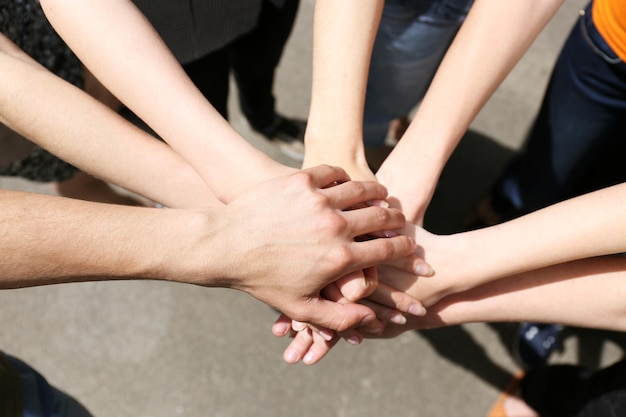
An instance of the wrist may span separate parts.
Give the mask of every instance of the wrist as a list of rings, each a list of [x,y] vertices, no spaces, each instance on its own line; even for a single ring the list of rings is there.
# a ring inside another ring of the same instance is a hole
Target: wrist
[[[158,222],[158,227],[153,227],[152,233],[145,233],[146,245],[139,255],[142,259],[140,275],[146,278],[158,279],[212,287],[233,287],[225,272],[229,269],[225,262],[230,256],[224,256],[225,250],[216,237],[225,229],[218,223],[225,207],[221,206],[202,209],[181,210],[169,209],[160,210]]]

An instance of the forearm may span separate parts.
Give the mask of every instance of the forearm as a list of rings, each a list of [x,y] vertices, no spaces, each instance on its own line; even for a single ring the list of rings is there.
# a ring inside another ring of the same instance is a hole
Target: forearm
[[[459,235],[466,267],[470,271],[475,271],[487,280],[491,280],[539,268],[585,258],[626,252],[626,223],[623,216],[626,211],[626,183],[624,183],[565,201],[503,224]]]
[[[396,268],[382,267],[381,281],[396,285],[396,288],[406,288],[406,292],[428,306],[449,294],[461,292],[510,276],[572,261],[600,256],[626,252],[626,223],[623,216],[626,211],[626,183],[562,202],[514,220],[498,225],[473,231],[446,236],[435,236],[418,227],[409,233],[422,247],[425,261],[435,270],[433,278],[419,278],[414,275],[400,272]]]
[[[449,325],[471,322],[520,322],[524,321],[554,323],[576,326],[621,331],[626,331],[626,308],[623,301],[626,293],[626,257],[602,257],[582,260],[541,269],[502,279],[466,292],[452,295],[443,299],[429,310],[429,326]]]
[[[327,163],[365,163],[362,135],[363,127],[363,111],[368,72],[372,48],[378,27],[384,2],[380,0],[368,0],[359,2],[324,0],[315,4],[312,99],[306,135],[307,160],[323,161]]]
[[[218,203],[207,186],[194,169],[168,146],[132,125],[82,91],[57,77],[31,59],[0,34],[0,121],[27,138],[86,172],[171,207],[198,207]]]
[[[420,220],[430,200],[442,169],[461,138],[478,112],[530,46],[542,29],[557,11],[563,0],[516,0],[503,2],[498,0],[476,0],[468,16],[442,62],[408,130],[377,173],[378,179],[389,188],[391,197],[398,198],[408,219]]]
[[[43,0],[41,4],[50,22],[76,54],[105,86],[140,117],[193,166],[222,201],[230,201],[245,189],[265,179],[291,172],[249,144],[221,117],[196,88],[150,24],[135,6],[128,0],[112,0],[105,2],[94,0],[77,1],[73,0]],[[237,164],[233,163],[233,154],[237,157]],[[229,178],[227,185],[223,178]]]
[[[0,288],[12,288],[68,282],[102,279],[164,279],[190,281],[202,271],[207,283],[218,283],[217,277],[211,275],[211,269],[203,270],[194,266],[193,254],[199,255],[197,249],[199,231],[210,230],[210,218],[191,211],[154,209],[100,204],[65,198],[0,190],[0,237],[2,249],[0,253]],[[219,270],[219,247],[216,243],[212,250],[202,254],[203,261]]]

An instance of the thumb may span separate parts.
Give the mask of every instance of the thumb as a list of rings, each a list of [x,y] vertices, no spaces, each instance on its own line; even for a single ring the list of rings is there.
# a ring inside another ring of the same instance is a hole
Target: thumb
[[[317,298],[309,304],[306,310],[301,312],[308,317],[307,321],[313,324],[332,330],[339,332],[343,332],[356,327],[366,326],[369,332],[376,333],[378,330],[383,331],[383,325],[376,317],[375,311],[366,306],[352,303],[342,304],[321,298]]]

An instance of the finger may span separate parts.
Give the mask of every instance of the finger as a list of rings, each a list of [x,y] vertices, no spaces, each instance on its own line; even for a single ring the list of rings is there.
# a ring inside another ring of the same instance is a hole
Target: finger
[[[310,347],[313,343],[313,338],[311,330],[307,328],[307,329],[298,332],[283,353],[283,357],[284,361],[290,364],[294,364],[300,361],[308,351]]]
[[[342,338],[347,342],[352,345],[359,345],[363,340],[363,336],[361,332],[355,329],[352,329],[341,333],[340,336]]]
[[[350,227],[349,231],[352,237],[375,234],[377,232],[386,232],[401,229],[405,226],[406,222],[405,217],[402,212],[396,209],[387,209],[375,206],[370,206],[364,208],[342,212],[343,217],[347,220]],[[391,237],[397,237],[392,234],[387,233],[386,236]]]
[[[391,266],[387,262],[386,264],[378,266],[379,278],[379,284],[385,284],[402,292],[405,292],[416,284],[416,283],[421,277],[413,273],[403,271]]]
[[[426,310],[420,301],[397,289],[384,283],[380,282],[376,291],[366,300],[362,300],[363,303],[375,311],[379,319],[383,319],[387,318],[392,322],[398,324],[404,324],[394,313],[400,312],[409,314],[415,316],[425,316]],[[374,306],[366,301],[372,301],[376,304]]]
[[[397,236],[389,238],[381,238],[364,241],[356,241],[350,243],[351,254],[354,263],[351,265],[353,270],[360,269],[364,269],[373,266],[387,263],[392,260],[408,256],[415,250],[415,242],[410,238],[406,236]]]
[[[391,260],[387,264],[387,265],[403,271],[423,277],[430,277],[434,276],[435,272],[433,268],[420,256],[414,253],[409,256]]]
[[[378,205],[372,205],[368,203],[374,200],[381,200],[387,197],[387,189],[382,185],[373,181],[350,181],[322,190],[323,194],[329,199],[331,206],[341,210],[345,210],[360,207],[366,207],[370,206],[384,208]]]
[[[350,181],[349,175],[342,169],[338,167],[327,165],[319,165],[319,166],[308,168],[300,172],[308,174],[313,186],[317,188],[324,189],[331,187],[337,183],[341,184]]]
[[[272,333],[278,337],[282,337],[286,336],[290,334],[291,328],[291,319],[282,313],[275,322],[272,327]]]
[[[350,329],[362,326],[366,327],[371,333],[383,332],[383,326],[381,322],[377,320],[374,312],[366,306],[352,303],[344,304],[327,300],[320,298],[310,300],[305,311],[300,312],[307,317],[306,321],[318,326],[339,332],[343,332]]]
[[[354,329],[350,329],[340,333],[340,336],[346,340],[349,344],[357,345],[361,343],[363,339],[361,332],[362,331],[369,333],[377,334],[380,332],[381,325],[384,329],[384,325],[381,320],[376,320],[359,328],[361,331]],[[351,301],[344,297],[339,288],[335,283],[323,288],[322,295],[329,300],[345,304],[351,303]]]
[[[307,324],[303,322],[295,320],[292,320],[291,322],[291,326],[292,330],[296,331],[296,332],[304,330],[307,328]]]
[[[311,329],[315,336],[316,335],[317,335],[323,339],[327,341],[328,341],[332,340],[335,336],[335,332],[331,330],[317,326],[313,324],[306,324],[294,321],[294,323],[298,323],[298,325],[303,324],[310,329]],[[292,323],[292,329],[296,331],[296,329]]]
[[[302,362],[307,365],[312,365],[318,362],[328,354],[332,348],[336,345],[340,338],[335,338],[330,341],[328,341],[321,339],[313,333],[313,343],[309,347],[308,351],[303,356]]]
[[[343,297],[349,301],[354,302],[367,297],[374,293],[378,284],[378,273],[376,267],[370,267],[365,269],[353,272],[337,280],[336,285]]]

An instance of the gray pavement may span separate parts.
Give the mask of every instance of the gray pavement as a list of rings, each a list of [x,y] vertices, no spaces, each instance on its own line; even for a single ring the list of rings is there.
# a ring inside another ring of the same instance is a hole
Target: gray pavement
[[[484,416],[516,368],[508,352],[513,326],[474,324],[418,333],[410,332],[390,341],[368,341],[357,347],[339,344],[330,356],[314,367],[283,364],[280,354],[288,341],[272,337],[270,327],[277,314],[273,310],[241,292],[161,282],[102,282],[60,285],[0,292],[0,348],[34,365],[53,384],[77,397],[98,417],[307,416]],[[499,169],[520,145],[538,107],[553,61],[583,1],[569,0],[529,52],[476,119],[469,134],[451,160],[427,218],[427,226],[438,232],[450,232],[459,227],[468,211],[484,193]],[[296,28],[278,74],[277,92],[279,109],[290,116],[306,117],[310,95],[311,65],[311,31],[313,0],[303,0]],[[567,339],[565,353],[555,358],[556,362],[581,360],[591,364],[607,364],[622,356],[621,343],[609,340],[615,335],[589,331],[576,331]],[[297,166],[296,162],[281,157],[275,147],[252,133],[243,121],[236,104],[232,103],[233,124],[250,141],[281,161]],[[0,179],[0,187],[50,193],[50,188],[18,180]]]

